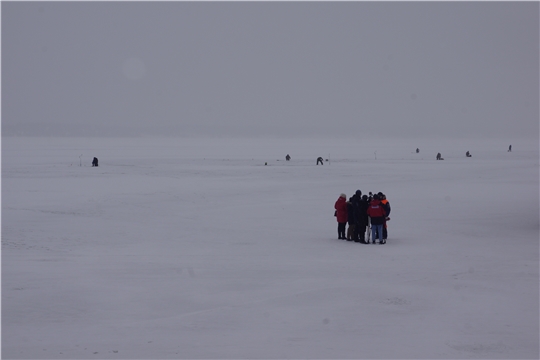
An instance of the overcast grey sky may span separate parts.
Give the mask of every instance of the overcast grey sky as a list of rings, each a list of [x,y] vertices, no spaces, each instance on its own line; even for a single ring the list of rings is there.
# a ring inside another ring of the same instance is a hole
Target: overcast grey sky
[[[539,2],[8,2],[2,1],[2,135],[87,135],[108,136],[131,135],[230,136],[320,136],[493,137],[510,138],[539,136]]]

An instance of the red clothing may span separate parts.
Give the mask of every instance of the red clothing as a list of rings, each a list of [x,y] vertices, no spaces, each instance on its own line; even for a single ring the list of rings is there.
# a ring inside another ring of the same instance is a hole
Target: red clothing
[[[347,222],[348,218],[347,208],[346,199],[342,197],[339,197],[335,204],[335,208],[337,212],[337,216],[336,214],[338,224],[339,223],[343,223]]]
[[[371,219],[371,223],[374,225],[379,225],[384,223],[386,216],[386,212],[383,207],[380,201],[374,199],[370,204],[370,205],[367,210],[367,214]]]

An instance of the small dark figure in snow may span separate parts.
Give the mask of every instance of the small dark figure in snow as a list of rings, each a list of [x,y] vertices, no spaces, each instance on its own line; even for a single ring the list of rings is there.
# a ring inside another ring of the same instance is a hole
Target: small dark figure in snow
[[[94,166],[97,167],[98,165],[98,159],[95,157],[94,156],[92,163],[93,168]]]
[[[438,153],[436,157],[436,160],[444,160],[441,155],[441,153]]]
[[[468,150],[466,153],[466,157],[472,157],[472,156]]]
[[[512,145],[509,145],[508,153],[509,152],[513,151],[512,150]]]
[[[291,158],[289,154],[287,154],[286,157],[286,161],[290,161]]]
[[[317,164],[318,166],[320,162],[321,165],[325,164],[323,163],[323,159],[322,157],[318,157],[317,160]]]
[[[417,148],[416,151],[416,153],[419,153],[419,148]]]

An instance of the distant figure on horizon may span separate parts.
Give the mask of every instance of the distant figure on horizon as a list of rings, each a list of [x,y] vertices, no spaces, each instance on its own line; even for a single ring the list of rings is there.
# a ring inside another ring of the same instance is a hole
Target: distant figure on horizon
[[[286,157],[286,161],[290,161],[291,158],[289,154],[287,154]]]
[[[472,157],[472,156],[468,150],[466,153],[466,157]]]
[[[509,152],[513,151],[512,150],[512,145],[509,145],[508,153]]]
[[[441,158],[441,153],[438,153],[436,157],[436,160],[443,160],[442,156]]]
[[[419,153],[419,148],[417,148],[416,151],[416,153]]]
[[[320,162],[321,165],[325,164],[323,163],[323,159],[322,157],[318,157],[317,160],[317,164],[318,166]]]
[[[97,167],[98,165],[98,159],[95,157],[94,156],[92,163],[92,167],[95,167],[93,166]]]

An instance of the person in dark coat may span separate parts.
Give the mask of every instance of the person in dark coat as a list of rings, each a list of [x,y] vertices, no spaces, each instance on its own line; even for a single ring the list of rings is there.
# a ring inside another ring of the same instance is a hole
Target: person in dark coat
[[[468,150],[466,153],[466,157],[472,157],[472,156]]]
[[[93,168],[94,166],[97,167],[98,165],[98,161],[97,157],[94,157],[92,163]]]
[[[323,164],[323,158],[322,157],[318,157],[317,160],[317,165],[319,165],[319,162],[322,166]]]
[[[286,161],[290,161],[291,158],[289,154],[287,154],[286,157]]]
[[[354,221],[356,225],[356,230],[354,234],[353,239],[355,242],[359,242],[358,221],[359,202],[361,201],[362,192],[360,190],[356,190],[356,191],[352,198],[351,197],[354,211],[353,215],[354,217]]]
[[[356,228],[357,230],[358,242],[365,244],[367,244],[366,237],[366,228],[368,224],[368,219],[367,210],[369,206],[368,196],[364,194],[358,203],[356,211],[357,211],[356,215],[357,223]]]
[[[508,153],[509,152],[513,151],[512,150],[512,145],[509,145]]]
[[[375,236],[376,232],[382,235],[384,222],[386,217],[386,213],[379,199],[379,194],[373,195],[373,199],[368,208],[367,213],[371,220],[372,232],[372,236],[373,244],[375,244]],[[383,240],[379,240],[379,244],[383,244],[387,241]]]
[[[356,227],[355,210],[354,197],[355,196],[351,197],[347,203],[347,212],[348,222],[347,237],[346,237],[348,241],[353,241],[356,237]]]
[[[441,153],[438,153],[436,157],[436,160],[441,160]]]
[[[335,203],[336,216],[338,224],[338,239],[346,240],[346,236],[345,231],[348,218],[347,209],[346,195],[342,193],[338,199]]]

